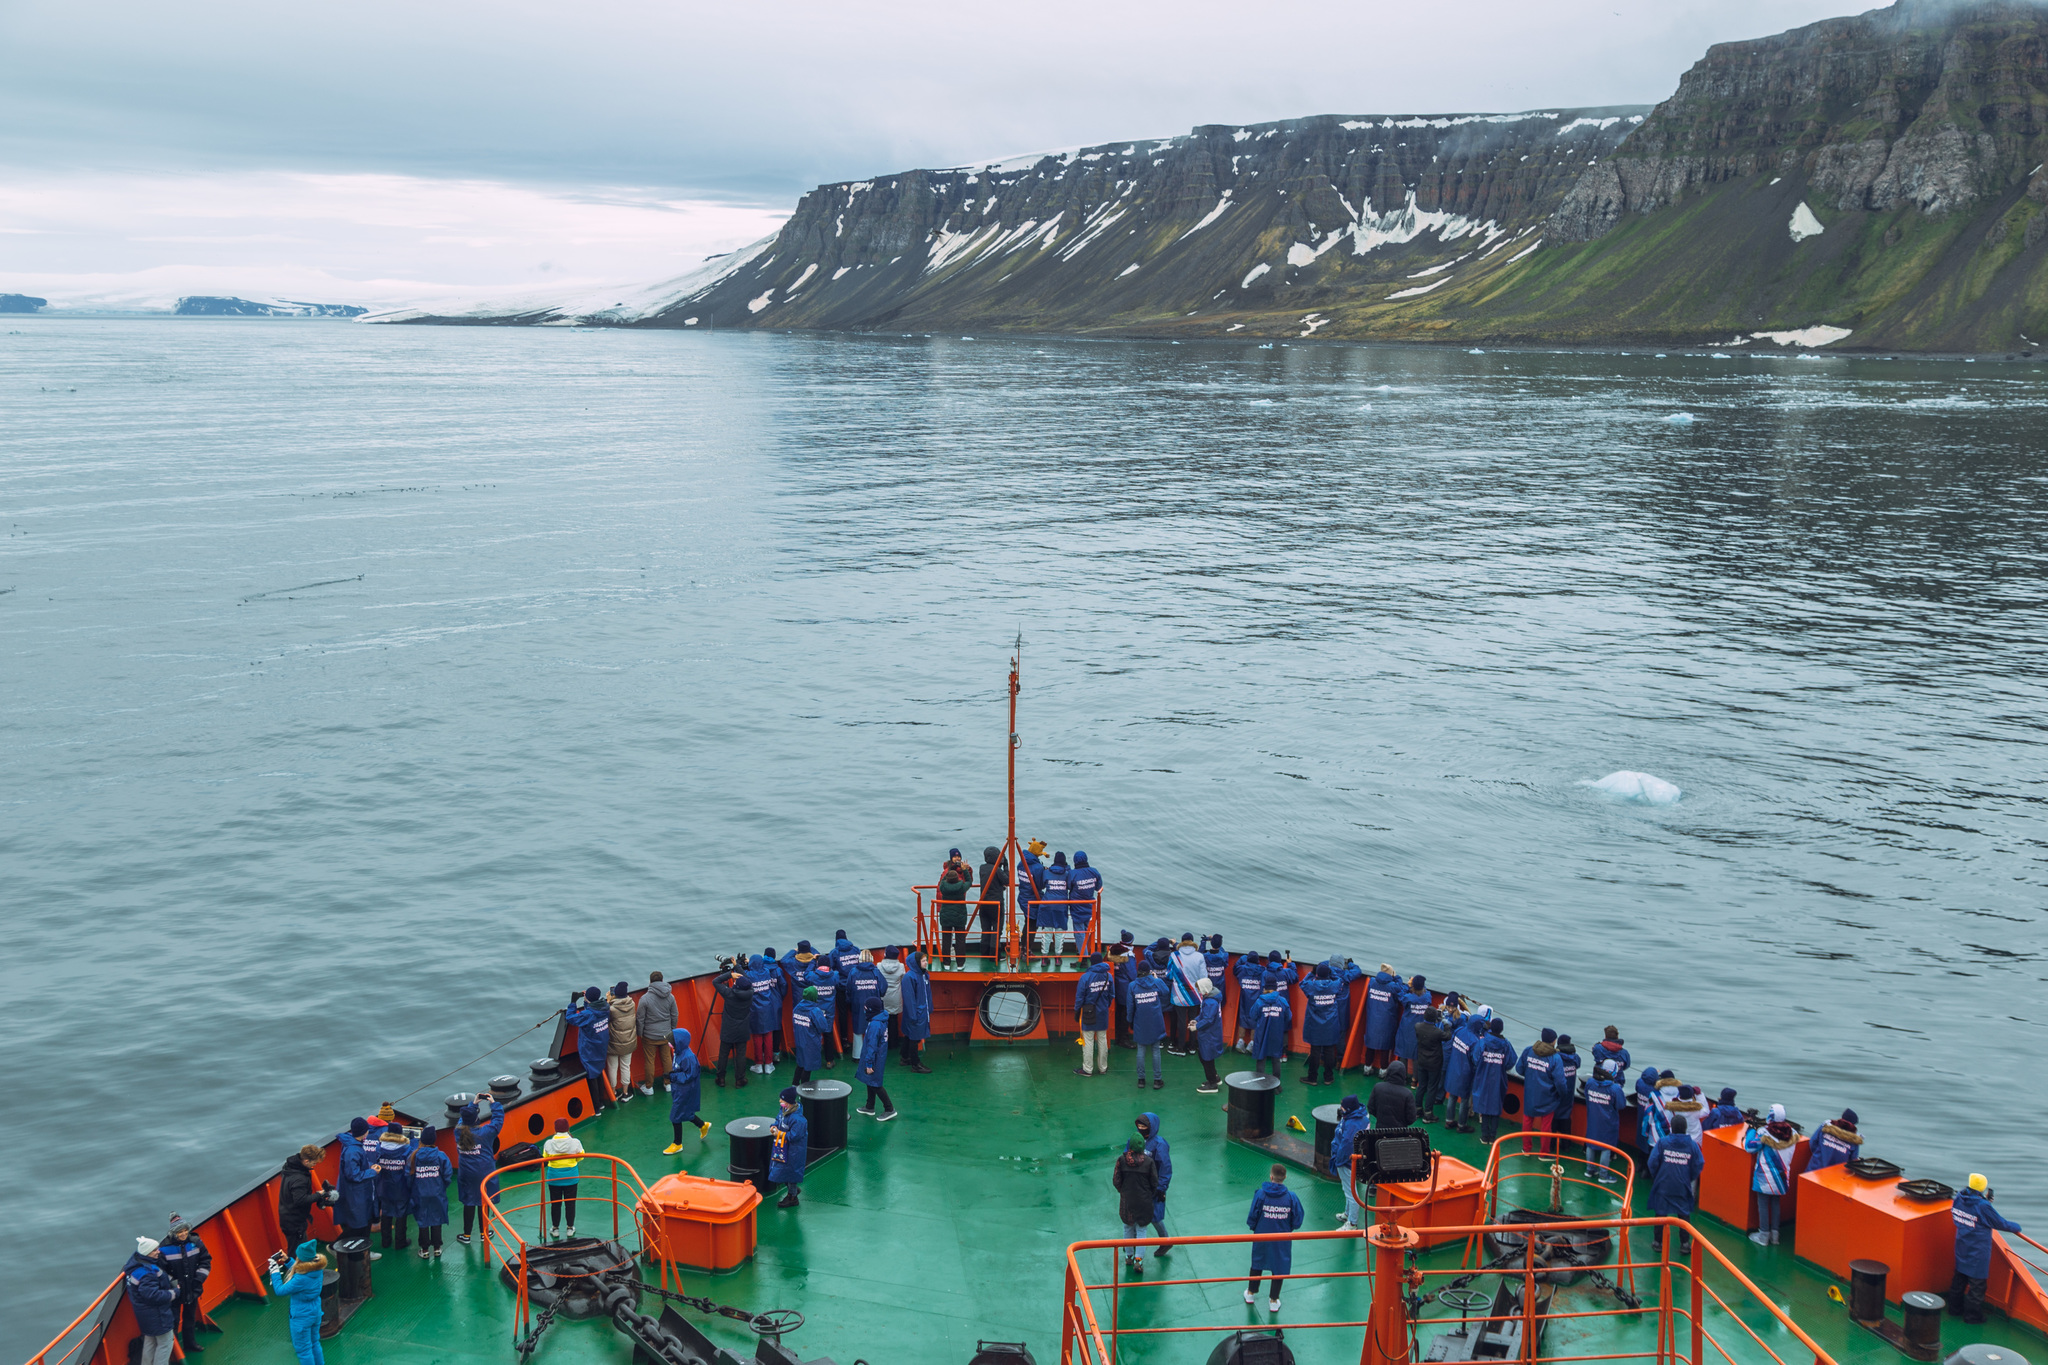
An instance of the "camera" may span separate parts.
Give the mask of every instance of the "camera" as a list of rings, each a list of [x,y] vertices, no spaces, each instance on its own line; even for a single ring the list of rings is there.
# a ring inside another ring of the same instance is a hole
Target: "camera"
[[[340,1195],[339,1189],[333,1186],[328,1186],[322,1190],[317,1202],[325,1206],[331,1207],[338,1204]]]
[[[273,1273],[281,1273],[290,1263],[286,1252],[279,1251],[272,1254],[267,1263],[267,1268]]]

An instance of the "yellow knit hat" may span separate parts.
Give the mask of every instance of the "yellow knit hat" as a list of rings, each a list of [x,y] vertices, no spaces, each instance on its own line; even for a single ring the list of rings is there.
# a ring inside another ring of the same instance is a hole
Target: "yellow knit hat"
[[[1972,1192],[1982,1193],[1988,1189],[1988,1181],[1984,1175],[1977,1173],[1973,1173],[1968,1176],[1967,1185]]]

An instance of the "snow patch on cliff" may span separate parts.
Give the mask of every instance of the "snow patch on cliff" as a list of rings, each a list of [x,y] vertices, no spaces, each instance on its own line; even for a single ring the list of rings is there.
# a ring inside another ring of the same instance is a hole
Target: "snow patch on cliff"
[[[1224,189],[1221,194],[1218,204],[1201,219],[1175,240],[1183,240],[1215,222],[1231,204],[1232,189]]]
[[[1261,262],[1246,274],[1240,284],[1240,288],[1247,288],[1255,281],[1271,271],[1271,265]]]
[[[1424,285],[1393,292],[1387,296],[1389,301],[1413,297],[1426,294],[1453,281],[1451,276]]]
[[[615,285],[574,294],[544,293],[510,298],[498,297],[486,300],[454,298],[426,302],[413,307],[365,315],[361,322],[402,322],[425,318],[532,318],[562,323],[639,321],[681,306],[708,292],[714,286],[768,254],[777,239],[771,235],[738,250],[708,260],[696,270],[650,285]]]
[[[1801,242],[1810,237],[1821,235],[1825,229],[1807,203],[1803,201],[1797,205],[1790,219],[1789,226],[1790,237],[1796,243]]]
[[[1808,348],[1825,346],[1846,338],[1852,334],[1852,329],[1821,324],[1817,324],[1800,329],[1751,333],[1750,340],[1768,339],[1782,346],[1794,346]]]

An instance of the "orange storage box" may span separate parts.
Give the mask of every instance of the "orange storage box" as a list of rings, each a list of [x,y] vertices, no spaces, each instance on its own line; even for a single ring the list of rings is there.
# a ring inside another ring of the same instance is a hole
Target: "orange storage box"
[[[681,1267],[712,1271],[733,1270],[754,1254],[757,1243],[756,1211],[762,1197],[752,1183],[725,1181],[679,1173],[662,1177],[645,1193],[639,1205],[644,1225],[660,1243],[647,1249],[653,1254]]]
[[[1467,1234],[1432,1232],[1432,1228],[1470,1226],[1482,1223],[1483,1172],[1449,1155],[1434,1153],[1436,1163],[1434,1191],[1429,1181],[1378,1185],[1378,1203],[1405,1205],[1403,1211],[1391,1216],[1403,1226],[1418,1233],[1424,1248],[1462,1239]]]
[[[1897,1193],[1897,1179],[1865,1180],[1852,1175],[1844,1164],[1800,1174],[1802,1216],[1794,1226],[1794,1252],[1846,1281],[1852,1259],[1874,1259],[1889,1266],[1886,1297],[1896,1304],[1904,1293],[1917,1290],[1945,1292],[1953,1270],[1954,1227],[1950,1201],[1915,1202]]]

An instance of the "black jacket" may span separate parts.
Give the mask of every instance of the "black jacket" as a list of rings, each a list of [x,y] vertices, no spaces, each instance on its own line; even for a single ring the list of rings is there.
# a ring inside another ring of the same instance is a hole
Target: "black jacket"
[[[1402,1128],[1414,1126],[1417,1118],[1417,1102],[1414,1093],[1403,1080],[1382,1080],[1374,1089],[1366,1105],[1376,1128]]]
[[[1444,1062],[1443,1045],[1453,1034],[1453,1030],[1424,1018],[1415,1024],[1415,1034],[1418,1050],[1417,1054],[1418,1062],[1440,1068]]]
[[[283,1227],[304,1229],[309,1223],[312,1209],[316,1201],[315,1177],[298,1154],[293,1152],[286,1160],[282,1169],[279,1191],[278,1208],[280,1222]]]
[[[750,1021],[754,995],[751,982],[742,974],[736,983],[728,976],[718,978],[715,988],[723,1003],[720,1033],[721,1042],[745,1041],[751,1037]]]
[[[1158,1197],[1157,1167],[1154,1158],[1141,1150],[1136,1153],[1126,1152],[1120,1155],[1113,1170],[1112,1183],[1120,1195],[1119,1209],[1121,1222],[1143,1228],[1153,1223]]]

